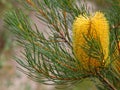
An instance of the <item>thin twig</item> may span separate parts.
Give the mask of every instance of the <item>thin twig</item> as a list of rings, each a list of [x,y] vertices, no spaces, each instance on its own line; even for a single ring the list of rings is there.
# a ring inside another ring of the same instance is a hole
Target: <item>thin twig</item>
[[[63,78],[52,75],[51,75],[47,73],[43,72],[35,67],[35,66],[32,67],[38,72],[45,75],[46,76],[47,76],[52,79],[61,80],[66,80],[70,81],[73,80],[79,80],[84,79],[89,77],[90,75],[83,76],[76,78],[78,77],[74,78]]]
[[[28,4],[32,6],[34,8],[36,8],[41,15],[47,20],[49,21],[47,22],[51,22],[47,15],[45,14],[47,13],[43,13],[45,12],[41,9],[37,9],[37,7],[36,5],[35,7],[35,3],[30,0],[26,0]],[[55,28],[57,32],[61,35],[63,40],[72,48],[72,45],[70,43],[63,34],[60,33],[62,32],[60,32],[58,27],[53,23],[48,23]],[[67,27],[66,28],[67,30]]]
[[[74,68],[71,66],[64,63],[60,62],[60,60],[56,60],[56,62],[60,64],[62,66],[64,66],[71,70],[75,72],[79,71],[79,69],[78,68]]]
[[[67,17],[67,12],[65,11],[61,12],[63,13],[64,21],[64,25],[66,30],[66,34],[68,38],[69,41],[71,41],[68,29],[67,20],[66,15]]]
[[[120,23],[119,23],[115,25],[114,24],[113,29],[119,28],[117,27],[120,27]]]
[[[30,5],[34,7],[36,5],[30,0],[26,0],[26,2]]]
[[[72,45],[70,43],[65,37],[62,32],[59,32],[61,36],[60,38],[63,39],[72,49]]]
[[[118,90],[113,86],[114,85],[110,83],[107,78],[106,78],[101,74],[99,73],[101,72],[97,72],[97,76],[98,75],[100,79],[99,80],[103,83],[104,83],[108,86],[110,90]]]

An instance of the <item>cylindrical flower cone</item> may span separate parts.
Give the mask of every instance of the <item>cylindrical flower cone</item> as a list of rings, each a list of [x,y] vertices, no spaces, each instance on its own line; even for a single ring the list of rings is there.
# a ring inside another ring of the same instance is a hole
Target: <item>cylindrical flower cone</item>
[[[108,64],[110,62],[108,58],[109,56],[109,25],[107,20],[102,12],[96,12],[94,16],[92,17],[93,16],[87,17],[85,14],[84,16],[80,15],[81,16],[77,17],[73,24],[73,49],[76,57],[80,62],[82,64],[82,68],[86,69],[87,70],[88,70],[99,67],[101,66],[101,62],[102,63]],[[105,60],[100,61],[95,58],[91,57],[88,55],[86,53],[81,46],[84,46],[86,42],[84,35],[86,36],[86,37],[90,35],[93,36],[94,39],[98,40],[98,37],[102,48],[104,59]]]

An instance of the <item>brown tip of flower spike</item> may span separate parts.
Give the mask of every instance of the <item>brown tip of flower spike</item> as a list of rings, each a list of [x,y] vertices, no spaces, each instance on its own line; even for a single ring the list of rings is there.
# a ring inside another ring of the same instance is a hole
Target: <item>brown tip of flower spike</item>
[[[120,53],[120,40],[118,43],[118,49]]]
[[[34,7],[36,5],[32,2],[34,1],[28,0],[25,1],[30,5]]]

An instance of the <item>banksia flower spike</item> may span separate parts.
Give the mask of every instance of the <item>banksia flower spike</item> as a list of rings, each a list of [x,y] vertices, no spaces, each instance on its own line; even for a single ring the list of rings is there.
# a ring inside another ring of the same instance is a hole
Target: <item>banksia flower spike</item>
[[[103,56],[102,64],[103,63],[108,64],[109,62],[109,58],[108,60],[109,54],[109,26],[108,22],[105,17],[103,13],[101,12],[96,12],[94,16],[92,17],[93,16],[88,17],[87,15],[81,15],[77,17],[73,24],[73,48],[76,58],[80,61],[83,66],[84,69],[89,70],[90,68],[88,67],[94,67],[92,68],[100,67],[101,65],[101,61],[100,61],[95,58],[91,57],[88,55],[86,53],[82,47],[83,46],[85,45],[86,41],[84,35],[87,37],[92,36],[95,40],[99,40],[99,41],[101,45]]]

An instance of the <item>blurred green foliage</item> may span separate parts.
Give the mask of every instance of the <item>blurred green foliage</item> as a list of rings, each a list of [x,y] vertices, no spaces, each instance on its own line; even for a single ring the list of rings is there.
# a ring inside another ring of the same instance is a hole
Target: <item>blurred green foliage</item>
[[[12,4],[13,0],[0,0],[0,16],[2,16],[5,10],[6,10],[12,7]]]
[[[6,61],[8,56],[6,55],[9,54],[11,45],[12,43],[11,42],[11,38],[10,40],[11,35],[4,27],[3,18],[5,11],[12,8],[12,4],[13,0],[0,0],[0,68],[2,68],[2,67],[5,63],[5,59]]]

